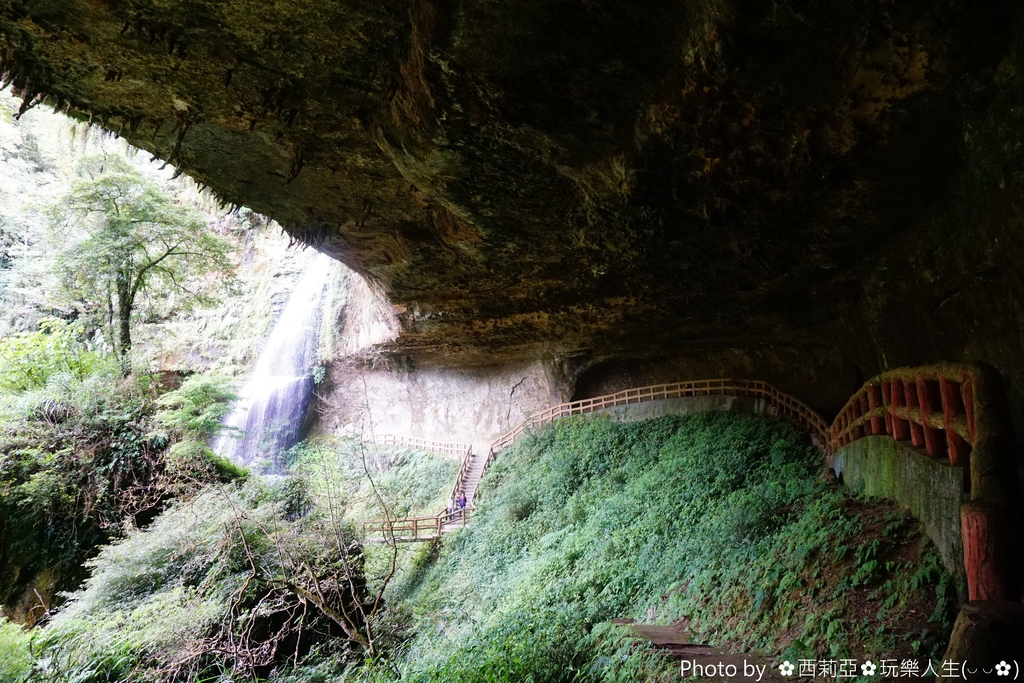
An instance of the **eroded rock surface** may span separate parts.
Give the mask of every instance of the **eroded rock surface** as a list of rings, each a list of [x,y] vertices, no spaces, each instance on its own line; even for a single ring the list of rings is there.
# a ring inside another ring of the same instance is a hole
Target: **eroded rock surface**
[[[0,0],[0,69],[29,104],[37,99],[95,121],[175,164],[223,196],[274,217],[295,237],[341,259],[385,289],[404,331],[389,349],[420,364],[469,364],[549,357],[578,359],[577,368],[626,356],[689,358],[672,366],[706,376],[698,359],[711,357],[722,372],[765,377],[828,410],[837,408],[862,379],[883,368],[946,359],[988,360],[1008,377],[1018,422],[1024,422],[1022,310],[1024,100],[1021,7],[1016,2],[828,2],[527,0],[275,2],[248,0]]]

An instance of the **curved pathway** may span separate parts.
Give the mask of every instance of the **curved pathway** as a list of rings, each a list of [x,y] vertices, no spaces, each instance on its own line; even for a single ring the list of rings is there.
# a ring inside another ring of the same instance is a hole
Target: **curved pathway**
[[[451,492],[451,498],[456,499],[464,493],[469,503],[465,512],[456,512],[457,519],[446,511],[432,517],[412,517],[373,521],[363,524],[367,533],[383,536],[386,541],[405,542],[433,541],[445,533],[465,526],[475,509],[474,502],[479,483],[489,464],[495,460],[498,454],[530,431],[562,417],[603,412],[613,408],[654,401],[708,397],[730,397],[756,400],[753,411],[789,419],[810,432],[814,443],[825,448],[828,426],[822,417],[808,405],[764,382],[749,380],[711,379],[633,388],[602,396],[559,404],[533,414],[513,429],[497,437],[491,444],[486,454],[475,453],[465,444],[433,442],[406,437],[384,437],[381,443],[416,446],[446,455],[455,452],[465,453]]]
[[[464,493],[471,502],[488,463],[529,430],[564,416],[592,413],[635,403],[704,396],[730,396],[756,399],[752,411],[790,419],[808,431],[831,467],[854,452],[862,439],[889,437],[902,457],[915,459],[933,467],[958,469],[968,482],[967,501],[960,505],[960,534],[962,541],[963,571],[970,601],[961,610],[945,658],[966,661],[972,643],[992,640],[992,634],[977,624],[999,623],[1018,635],[1024,632],[1024,610],[1020,609],[1021,588],[1015,546],[1019,541],[1021,513],[1021,484],[1016,468],[1014,441],[1002,379],[992,367],[976,363],[946,363],[890,370],[867,381],[849,400],[830,426],[808,405],[764,382],[726,379],[706,380],[642,387],[556,406],[532,415],[517,427],[495,439],[485,457],[467,448],[451,496]],[[444,533],[466,526],[475,508],[471,505],[464,511],[423,518],[409,518],[367,523],[364,528],[390,542],[438,540]],[[867,462],[866,475],[880,481],[889,479],[877,460]],[[898,491],[883,488],[876,493],[900,502]],[[914,489],[927,482],[902,480],[900,487]],[[1018,608],[1008,619],[1000,611],[1008,606]],[[914,467],[899,467],[905,479]],[[937,546],[942,547],[942,538],[932,537]]]

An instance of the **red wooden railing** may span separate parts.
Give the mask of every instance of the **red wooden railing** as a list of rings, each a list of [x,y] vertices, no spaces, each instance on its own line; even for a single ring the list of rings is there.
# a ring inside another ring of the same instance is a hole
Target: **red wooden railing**
[[[1013,442],[1000,378],[992,368],[981,364],[963,363],[946,363],[921,367],[890,370],[865,383],[850,399],[836,417],[828,433],[828,450],[830,454],[865,436],[884,435],[924,450],[931,458],[969,469],[970,501],[961,506],[961,531],[964,547],[964,564],[970,600],[1007,600],[1019,597],[1008,556],[1013,516],[1006,485],[1016,477],[1012,455]]]
[[[941,375],[929,368],[893,370],[865,384],[847,403],[837,416],[828,434],[828,448],[832,453],[855,440],[869,435],[887,435],[898,441],[910,441],[914,447],[924,448],[932,458],[948,458],[953,465],[967,465],[975,434],[974,411],[974,382],[969,375],[952,378]]]

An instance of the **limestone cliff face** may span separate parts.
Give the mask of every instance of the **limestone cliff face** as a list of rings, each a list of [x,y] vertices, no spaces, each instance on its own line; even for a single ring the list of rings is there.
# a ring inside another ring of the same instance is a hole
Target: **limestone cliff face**
[[[383,288],[395,306],[402,333],[388,348],[421,364],[478,364],[543,357],[571,358],[577,370],[626,356],[678,356],[672,371],[705,376],[709,369],[764,377],[828,409],[839,405],[858,381],[884,367],[947,358],[989,360],[1010,378],[1017,415],[1024,417],[1022,321],[1024,98],[1021,5],[1007,0],[982,3],[871,0],[816,3],[728,0],[667,3],[648,0],[441,0],[304,2],[239,0],[0,0],[0,69],[30,104],[38,98],[101,124],[177,165],[229,201],[248,205],[279,220],[295,238],[336,256]]]

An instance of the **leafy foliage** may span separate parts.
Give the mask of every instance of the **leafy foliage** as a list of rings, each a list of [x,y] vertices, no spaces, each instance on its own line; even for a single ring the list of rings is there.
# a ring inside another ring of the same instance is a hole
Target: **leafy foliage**
[[[54,375],[43,389],[0,395],[0,517],[5,521],[0,527],[0,600],[6,604],[24,582],[46,569],[57,572],[68,586],[82,575],[81,563],[93,545],[103,542],[124,517],[156,504],[147,491],[160,467],[161,454],[167,443],[149,436],[151,405],[136,383],[120,380],[117,368],[107,363],[80,381],[68,374]]]
[[[147,374],[157,370],[190,372],[216,365],[235,374],[246,370],[266,335],[268,326],[306,260],[302,254],[281,255],[287,242],[266,219],[244,209],[236,214],[218,209],[216,200],[186,177],[176,180],[116,139],[39,108],[14,121],[10,115],[19,104],[0,92],[0,303],[0,601],[13,619],[31,624],[44,613],[41,604],[60,605],[58,591],[72,589],[86,576],[81,562],[126,527],[147,524],[173,496],[190,496],[206,482],[242,478],[246,472],[214,456],[199,435],[220,409],[218,398],[206,403],[201,387],[177,405],[155,403],[170,373]],[[108,351],[117,347],[121,309],[117,278],[102,270],[124,256],[136,274],[167,245],[151,238],[181,235],[195,230],[202,252],[169,254],[142,276],[127,328],[134,343],[131,377]],[[225,265],[227,243],[216,235],[226,235],[242,260],[244,300],[235,298],[215,311],[192,306],[209,303],[222,284],[236,285]],[[124,180],[120,197],[107,191],[118,185],[117,176]],[[140,236],[149,242],[118,242]],[[156,421],[155,410],[171,421]],[[42,596],[29,601],[36,588]],[[67,200],[53,208],[55,198]]]
[[[100,358],[79,341],[77,332],[64,320],[48,318],[40,322],[40,329],[35,332],[25,332],[0,338],[0,390],[21,391],[44,388],[51,379],[62,374],[70,375],[74,379],[80,381],[92,372],[98,369],[102,362]]]
[[[228,378],[212,375],[200,374],[187,378],[180,387],[161,396],[156,403],[160,409],[156,415],[157,421],[166,428],[173,430],[183,437],[195,440],[205,440],[222,430],[221,420],[231,411],[231,403],[236,397],[232,381]]]
[[[199,423],[217,411],[200,400],[204,395],[213,404],[221,395],[197,379],[174,397],[162,401],[167,424],[182,425],[168,430],[157,429],[153,414],[156,405],[146,376],[123,379],[111,357],[89,356],[90,362],[71,366],[88,373],[81,377],[65,371],[51,373],[43,387],[30,390],[0,392],[0,546],[0,602],[6,604],[40,573],[50,572],[61,578],[57,588],[73,588],[84,575],[82,563],[95,547],[118,534],[125,520],[146,521],[172,495],[189,495],[208,481],[225,481],[245,475],[237,468],[214,457],[203,441],[184,441],[183,433],[198,438],[203,430],[186,418],[197,409]],[[48,336],[29,347],[37,378],[53,367],[65,370],[70,349],[80,348],[65,325],[55,324],[53,334],[65,337],[53,343]],[[199,446],[199,453],[188,454],[189,446]]]
[[[205,681],[217,676],[248,680],[303,657],[314,644],[320,652],[351,660],[359,634],[339,626],[338,614],[358,611],[359,603],[368,599],[362,574],[361,553],[348,526],[340,526],[314,508],[303,505],[309,514],[295,516],[292,508],[297,492],[291,484],[275,488],[251,479],[244,487],[211,490],[163,514],[152,526],[104,549],[90,564],[92,576],[37,641],[42,652],[35,675],[43,681]]]
[[[180,307],[183,303],[212,304],[210,292],[217,281],[207,275],[230,273],[231,265],[227,257],[230,243],[213,233],[196,210],[185,204],[179,204],[120,157],[109,155],[82,159],[84,177],[76,182],[69,193],[54,205],[53,212],[63,243],[58,262],[64,288],[81,309],[105,319],[118,340],[117,351],[123,358],[131,347],[131,320],[139,296],[163,300],[169,305]]]
[[[28,679],[32,663],[32,658],[29,645],[30,641],[30,635],[19,626],[11,623],[0,616],[0,681],[7,683],[19,683]]]
[[[362,671],[389,670],[380,655],[397,647],[397,611],[379,612],[377,592],[384,588],[385,552],[365,557],[350,520],[380,514],[368,471],[389,504],[416,511],[439,504],[459,463],[438,456],[403,449],[382,451],[352,440],[322,439],[295,447],[295,475],[284,480],[251,478],[240,484],[218,485],[174,504],[147,527],[114,542],[87,564],[92,576],[35,638],[36,658],[31,680],[91,683],[105,680],[160,682],[263,679],[286,681],[328,680]],[[224,394],[220,380],[197,377],[161,400],[160,423],[183,425],[171,438],[186,432],[191,418],[206,413]]]
[[[789,425],[759,417],[708,413],[620,425],[607,420],[565,419],[503,453],[482,482],[480,510],[471,527],[448,537],[435,555],[428,554],[398,583],[392,596],[409,614],[407,623],[413,634],[397,665],[405,681],[630,681],[671,679],[674,667],[628,639],[623,629],[608,623],[614,617],[663,620],[683,619],[697,640],[739,651],[775,655],[800,649],[824,654],[907,651],[909,645],[897,637],[912,577],[948,595],[950,584],[933,560],[934,550],[907,562],[894,563],[863,520],[850,510],[845,493],[816,478],[820,456]],[[888,601],[888,612],[866,622],[849,595],[855,582],[875,611]],[[933,655],[937,639],[933,637],[920,651]],[[844,555],[837,550],[845,545],[860,550]],[[930,566],[925,580],[917,567]]]
[[[217,480],[224,482],[247,477],[247,470],[215,454],[208,445],[208,440],[225,430],[220,420],[227,415],[236,396],[231,379],[216,375],[200,374],[187,378],[179,388],[162,395],[155,402],[160,409],[155,414],[156,422],[168,431],[167,437],[173,442],[167,453],[166,469],[172,479],[177,479],[175,491],[179,495],[194,487],[194,482]]]

